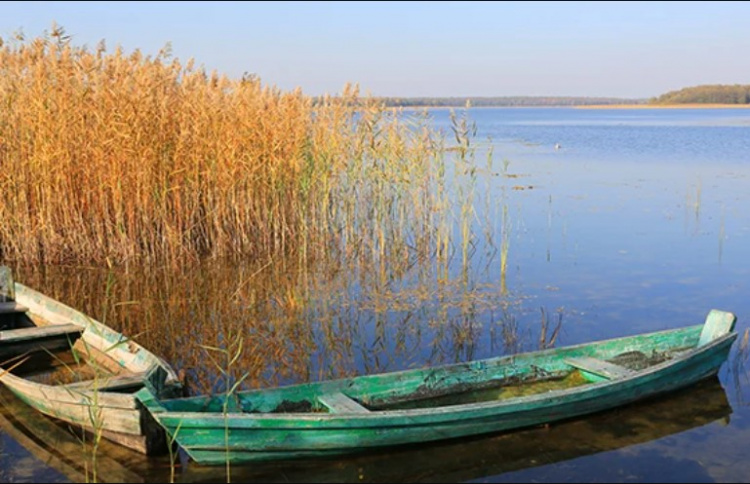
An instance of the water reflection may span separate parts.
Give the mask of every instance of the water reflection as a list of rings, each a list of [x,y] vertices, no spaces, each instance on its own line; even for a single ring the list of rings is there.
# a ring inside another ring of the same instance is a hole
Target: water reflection
[[[546,327],[544,307],[540,326],[538,307],[525,307],[523,298],[500,288],[499,284],[468,284],[461,277],[438,280],[423,263],[390,278],[389,284],[381,285],[368,269],[342,270],[338,264],[325,262],[312,268],[294,265],[258,263],[236,264],[213,262],[183,268],[89,269],[73,267],[17,268],[17,279],[96,318],[142,344],[188,374],[191,393],[198,394],[223,391],[229,379],[229,384],[247,374],[242,388],[254,388],[389,371],[418,366],[442,364],[538,348],[539,334],[555,329]],[[242,356],[229,370],[212,365],[212,348],[224,348],[240,336],[242,340]]]

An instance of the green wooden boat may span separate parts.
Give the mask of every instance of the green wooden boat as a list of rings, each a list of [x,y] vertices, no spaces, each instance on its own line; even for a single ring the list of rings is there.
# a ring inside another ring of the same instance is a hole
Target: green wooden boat
[[[419,443],[533,426],[601,411],[687,386],[717,373],[736,338],[734,314],[712,309],[704,324],[688,327],[560,348],[444,366],[220,395],[160,400],[147,386],[136,395],[173,439],[199,464],[214,465],[289,458],[312,458],[366,450],[380,447]]]
[[[44,414],[78,426],[145,454],[164,452],[167,448],[164,432],[136,400],[134,394],[146,384],[163,399],[180,395],[181,382],[168,364],[133,341],[82,313],[13,280],[7,267],[0,267],[0,381],[24,402]]]
[[[269,461],[230,467],[231,479],[227,479],[226,468],[188,464],[181,467],[175,482],[207,483],[212,482],[279,483],[302,482],[331,483],[415,483],[495,482],[500,474],[537,468],[575,460],[579,462],[569,464],[572,469],[588,467],[597,463],[596,454],[622,450],[623,457],[636,453],[632,447],[667,438],[675,446],[693,437],[683,435],[705,426],[719,427],[729,422],[732,408],[717,375],[684,389],[656,398],[581,418],[573,419],[543,428],[537,427],[515,431],[456,439],[410,446],[400,446],[378,451],[349,455],[331,459]],[[600,469],[584,475],[585,479],[601,479],[601,475],[616,476]],[[707,457],[712,453],[707,449],[701,453]],[[590,464],[580,464],[580,459],[587,460]],[[529,482],[528,474],[521,477]],[[576,482],[568,475],[568,482]]]

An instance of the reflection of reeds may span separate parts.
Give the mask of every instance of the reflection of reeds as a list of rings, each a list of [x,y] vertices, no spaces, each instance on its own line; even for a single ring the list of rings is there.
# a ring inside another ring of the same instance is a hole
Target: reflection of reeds
[[[541,308],[541,321],[539,343],[539,349],[545,349],[554,347],[556,341],[559,333],[562,327],[563,314],[562,311],[558,311],[558,320],[553,329],[550,325],[549,316],[543,307]]]
[[[504,203],[502,213],[502,232],[500,256],[500,267],[501,287],[501,291],[503,294],[507,294],[507,267],[510,238],[510,225],[508,213],[508,207]]]
[[[514,354],[520,352],[521,346],[519,336],[519,328],[518,323],[514,315],[510,314],[505,310],[503,313],[504,316],[501,322],[501,332],[503,340],[507,353]]]
[[[439,267],[428,260],[403,274],[393,260],[388,277],[400,284],[383,287],[374,276],[379,269],[365,265],[352,269],[325,262],[311,268],[280,260],[272,265],[259,261],[242,265],[214,262],[177,268],[138,268],[115,270],[110,294],[99,294],[110,272],[72,267],[46,267],[43,274],[24,269],[24,280],[55,298],[93,315],[102,315],[108,306],[107,325],[124,334],[129,334],[189,376],[191,393],[223,393],[228,388],[217,367],[207,364],[205,347],[223,348],[232,340],[232,335],[242,335],[244,348],[234,365],[236,377],[248,372],[241,387],[252,388],[378,372],[406,367],[467,359],[468,355],[489,354],[485,335],[503,323],[491,317],[499,308],[511,315],[521,311],[521,301],[501,294],[494,285],[475,285],[467,290],[461,278],[438,281]]]

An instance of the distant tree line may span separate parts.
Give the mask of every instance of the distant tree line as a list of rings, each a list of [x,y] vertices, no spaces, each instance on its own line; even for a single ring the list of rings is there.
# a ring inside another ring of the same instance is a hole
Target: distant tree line
[[[650,104],[688,104],[692,103],[741,104],[750,104],[750,85],[703,85],[685,88],[667,93],[650,100]]]
[[[424,106],[437,107],[465,107],[468,103],[475,107],[503,107],[526,106],[559,106],[592,105],[633,104],[643,104],[647,100],[600,97],[570,97],[548,96],[506,96],[502,97],[405,97],[401,98],[393,97],[385,97],[379,98],[386,106],[399,107],[420,107]]]

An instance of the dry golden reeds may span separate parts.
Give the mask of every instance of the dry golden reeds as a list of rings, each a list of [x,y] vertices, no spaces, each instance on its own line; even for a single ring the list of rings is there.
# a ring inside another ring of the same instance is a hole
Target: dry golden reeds
[[[0,259],[26,268],[24,281],[103,320],[125,335],[146,335],[148,348],[188,373],[198,393],[226,392],[234,383],[205,364],[207,348],[226,349],[228,335],[243,335],[243,351],[237,366],[249,372],[243,386],[254,387],[348,375],[365,370],[369,372],[388,368],[387,358],[412,358],[424,330],[410,321],[415,311],[435,329],[432,360],[439,361],[472,354],[478,330],[477,313],[508,305],[506,291],[490,292],[469,279],[469,267],[476,243],[474,203],[479,199],[469,120],[453,116],[455,147],[447,149],[444,137],[432,129],[428,114],[391,111],[374,100],[361,98],[356,87],[346,87],[341,95],[312,99],[297,91],[287,93],[265,86],[255,77],[232,80],[171,59],[167,50],[154,57],[72,47],[61,34],[0,46],[0,242]],[[100,272],[108,266],[119,278],[109,301],[96,299],[102,287],[109,287]],[[388,317],[402,317],[402,330],[391,340]],[[461,281],[453,281],[453,257],[460,253]],[[377,344],[364,344],[374,324]]]
[[[314,101],[297,90],[289,93],[265,86],[255,77],[233,80],[172,59],[167,48],[152,58],[139,53],[108,52],[102,44],[93,51],[71,45],[61,29],[54,28],[51,34],[28,41],[0,42],[0,220],[0,258],[22,262],[79,262],[170,261],[239,255],[266,258],[293,253],[308,259],[323,251],[339,250],[381,258],[386,251],[403,251],[407,241],[419,249],[432,236],[429,228],[435,225],[435,164],[442,146],[423,121],[394,116],[380,104],[359,97],[356,88],[346,87],[342,95]]]

